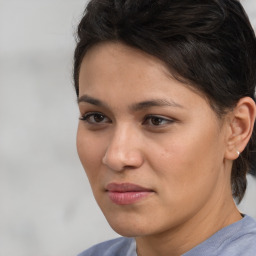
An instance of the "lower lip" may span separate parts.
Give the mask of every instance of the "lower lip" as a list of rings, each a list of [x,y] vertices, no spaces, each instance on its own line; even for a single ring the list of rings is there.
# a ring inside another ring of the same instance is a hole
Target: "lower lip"
[[[111,201],[119,205],[127,205],[132,204],[141,200],[147,197],[153,193],[154,192],[147,191],[143,191],[125,192],[116,192],[108,191],[108,195]]]

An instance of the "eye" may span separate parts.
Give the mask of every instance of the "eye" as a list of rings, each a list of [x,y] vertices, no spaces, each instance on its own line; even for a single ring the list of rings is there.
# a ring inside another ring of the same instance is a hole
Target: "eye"
[[[144,125],[155,126],[163,126],[174,122],[174,120],[169,118],[164,117],[155,115],[150,115],[146,116],[146,117],[143,122]]]
[[[88,113],[84,115],[79,119],[83,121],[84,121],[90,124],[100,124],[111,123],[110,119],[103,114],[99,112],[92,112]]]

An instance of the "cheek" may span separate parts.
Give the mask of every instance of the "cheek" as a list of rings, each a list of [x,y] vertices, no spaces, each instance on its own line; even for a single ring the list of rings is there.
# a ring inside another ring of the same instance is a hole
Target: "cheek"
[[[155,150],[154,162],[150,162],[154,169],[159,171],[156,172],[163,185],[163,192],[168,190],[168,193],[164,193],[168,199],[173,198],[173,200],[184,200],[184,198],[198,197],[198,194],[202,193],[206,193],[212,189],[218,178],[221,163],[222,163],[221,159],[216,152],[218,152],[219,144],[216,133],[211,129],[203,130],[195,130],[192,134],[187,131],[187,132],[174,137],[171,136],[166,140],[161,141],[160,145],[153,147]]]
[[[89,132],[84,129],[82,124],[79,124],[78,130],[77,133],[77,151],[81,162],[84,168],[90,182],[94,179],[95,179],[99,172],[101,163],[102,163],[102,159],[104,155],[104,141],[103,141],[96,137],[91,135],[90,132]]]

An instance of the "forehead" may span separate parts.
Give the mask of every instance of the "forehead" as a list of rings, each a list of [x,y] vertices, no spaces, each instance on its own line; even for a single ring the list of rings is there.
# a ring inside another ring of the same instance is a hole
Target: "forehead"
[[[116,69],[115,71],[120,71],[124,72],[125,70],[128,72],[130,71],[136,74],[141,73],[139,74],[143,75],[145,70],[152,72],[156,71],[156,70],[160,71],[167,76],[171,76],[171,74],[164,62],[157,58],[143,51],[133,47],[124,44],[119,42],[102,42],[90,48],[82,60],[81,69],[88,69],[88,67],[98,68],[107,67],[112,67],[112,69],[114,64],[119,70]],[[110,70],[108,68],[108,73]]]
[[[175,79],[174,78],[164,63],[157,58],[142,51],[120,43],[108,42],[106,43],[101,43],[93,47],[88,51],[83,60],[81,66],[79,80],[79,96],[86,94],[93,97],[108,100],[116,100],[117,97],[124,98],[124,103],[129,95],[136,102],[154,98],[162,97],[174,99],[181,102],[197,100],[200,98],[206,100],[204,96],[189,86]]]

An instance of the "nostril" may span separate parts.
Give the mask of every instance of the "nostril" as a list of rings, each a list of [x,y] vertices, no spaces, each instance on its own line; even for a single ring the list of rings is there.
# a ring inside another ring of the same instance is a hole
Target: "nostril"
[[[102,160],[102,163],[105,165],[110,169],[114,171],[122,171],[124,168],[124,164],[122,160],[122,158],[120,158],[120,154],[107,151],[104,156]]]
[[[106,154],[105,154],[102,160],[102,163],[105,165],[107,165],[107,159]]]
[[[144,160],[143,159],[142,153],[138,150],[132,150],[124,152],[125,151],[118,150],[120,151],[108,149],[102,159],[102,163],[107,166],[111,169],[115,171],[122,171],[125,169],[134,169],[139,168],[142,164]]]

